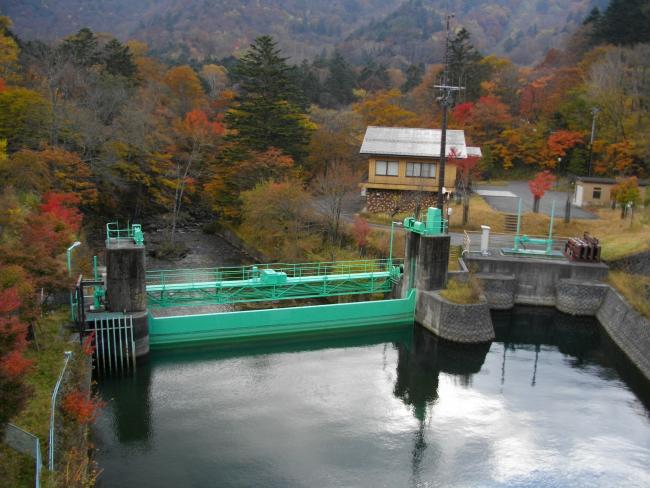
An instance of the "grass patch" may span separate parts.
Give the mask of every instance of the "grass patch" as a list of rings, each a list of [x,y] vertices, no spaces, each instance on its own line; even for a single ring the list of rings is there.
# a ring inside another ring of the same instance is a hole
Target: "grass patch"
[[[370,223],[390,226],[392,222],[403,222],[406,217],[413,216],[413,212],[401,212],[393,216],[389,214],[385,213],[377,213],[361,212],[357,215],[362,218],[366,220]]]
[[[68,310],[62,309],[49,313],[39,320],[35,328],[36,339],[30,343],[30,348],[25,352],[25,356],[34,362],[25,381],[30,389],[30,395],[22,411],[12,419],[11,423],[39,437],[41,444],[42,457],[46,461],[47,457],[51,394],[64,363],[64,351],[73,350],[73,358],[68,365],[75,378],[86,366],[79,344],[68,341],[68,334],[62,326],[68,322]],[[34,461],[31,457],[19,454],[6,446],[0,448],[0,475],[4,486],[19,487],[34,487]],[[71,486],[56,480],[45,468],[42,472],[43,478],[43,486]]]
[[[38,350],[33,342],[31,347],[24,355],[35,362],[25,381],[33,391],[25,407],[12,421],[15,425],[36,435],[44,442],[48,438],[51,394],[64,363],[64,351],[73,350],[73,359],[70,363],[69,368],[80,367],[80,362],[74,360],[82,355],[79,345],[68,341],[65,333],[62,329],[62,325],[68,322],[68,310],[58,310],[47,315],[40,320],[36,328],[36,340],[38,344]]]
[[[590,210],[599,218],[589,220],[573,219],[568,224],[563,221],[563,209],[560,209],[554,221],[553,234],[557,238],[563,238],[575,236],[580,237],[587,231],[600,240],[602,251],[602,258],[607,261],[615,260],[644,251],[650,250],[650,208],[637,210],[632,221],[630,218],[620,219],[620,209],[599,208]],[[453,212],[450,221],[450,230],[460,232],[464,230],[473,231],[479,231],[481,225],[489,225],[492,233],[504,233],[504,214],[496,211],[480,196],[473,195],[470,202],[469,224],[462,226],[462,205],[452,204]],[[530,236],[547,236],[551,217],[543,214],[527,213],[522,216],[521,232]]]
[[[628,273],[621,271],[610,271],[608,279],[611,285],[624,296],[625,299],[641,314],[650,319],[650,301],[648,298],[648,287],[650,287],[650,276]]]
[[[449,207],[453,209],[449,224],[449,230],[459,232],[464,230],[471,231],[481,231],[481,225],[487,225],[491,227],[491,232],[504,233],[504,219],[503,215],[492,208],[483,198],[478,195],[474,195],[470,198],[469,219],[468,224],[462,225],[462,219],[463,209],[462,204],[456,204],[454,201]]]
[[[448,280],[447,287],[439,292],[443,298],[453,303],[462,304],[475,304],[480,302],[482,291],[480,284],[476,278],[470,277],[468,281],[463,281],[456,279]]]

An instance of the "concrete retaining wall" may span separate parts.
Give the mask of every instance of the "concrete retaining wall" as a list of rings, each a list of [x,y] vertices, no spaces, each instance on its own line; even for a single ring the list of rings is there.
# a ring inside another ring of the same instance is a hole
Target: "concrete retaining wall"
[[[465,258],[469,269],[477,274],[484,284],[486,296],[491,307],[501,309],[506,308],[510,300],[508,295],[512,289],[512,305],[516,304],[548,306],[556,306],[557,298],[557,286],[563,280],[573,280],[573,282],[585,282],[596,283],[607,278],[608,267],[601,263],[579,263],[562,260],[537,259],[528,257],[523,258],[504,256],[488,256],[470,255]]]
[[[646,378],[650,379],[650,322],[631,307],[620,294],[609,286],[602,304],[595,316],[612,339],[626,354],[631,361],[636,365]]]
[[[479,273],[475,275],[481,282],[488,303],[491,309],[500,310],[506,310],[512,308],[515,303],[515,290],[517,281],[514,275],[491,274],[485,273]]]
[[[466,343],[475,343],[488,342],[495,338],[489,307],[485,299],[479,304],[455,304],[444,299],[437,291],[417,291],[415,319],[420,324],[438,336],[451,341]]]
[[[650,321],[634,310],[616,290],[602,281],[607,277],[608,267],[603,264],[580,263],[500,256],[487,257],[477,256],[465,257],[470,269],[477,272],[477,276],[482,282],[488,305],[493,309],[507,309],[517,304],[554,306],[562,312],[576,316],[595,316],[612,339],[638,368],[645,377],[650,379]]]

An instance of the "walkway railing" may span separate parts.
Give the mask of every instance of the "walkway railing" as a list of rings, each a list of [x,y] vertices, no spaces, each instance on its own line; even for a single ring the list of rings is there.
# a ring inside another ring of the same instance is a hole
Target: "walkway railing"
[[[382,293],[390,291],[392,285],[400,276],[399,261],[387,259],[309,263],[278,263],[239,267],[209,268],[148,271],[146,275],[147,290],[150,305],[167,306],[192,303],[197,304],[213,303],[222,304],[289,299],[308,298],[373,293]]]
[[[40,444],[40,440],[37,436],[26,431],[12,424],[7,424],[5,431],[4,442],[13,449],[21,453],[26,454],[34,458],[35,462],[35,487],[40,488],[40,481],[42,465],[42,461]]]
[[[495,250],[499,250],[503,248],[508,249],[513,248],[515,235],[513,234],[499,233],[491,232],[489,239],[489,248]],[[480,252],[481,235],[481,231],[464,231],[463,241],[463,254],[470,253]],[[566,237],[554,236],[552,248],[555,251],[563,251],[568,238]],[[547,236],[540,236],[530,235],[529,238],[544,238]]]
[[[65,355],[64,364],[56,384],[53,390],[51,398],[50,424],[49,429],[48,461],[48,469],[53,472],[54,469],[54,455],[56,443],[55,434],[55,420],[57,403],[59,390],[69,362],[72,356],[72,352],[66,350]]]
[[[113,244],[113,245],[125,242],[131,242],[141,246],[144,242],[144,236],[141,224],[131,224],[124,228],[119,228],[119,222],[111,222],[106,224],[106,244],[109,245]]]

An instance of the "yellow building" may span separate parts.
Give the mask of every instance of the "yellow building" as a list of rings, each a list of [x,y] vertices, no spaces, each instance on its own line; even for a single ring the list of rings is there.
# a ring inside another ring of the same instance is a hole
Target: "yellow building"
[[[368,156],[368,181],[362,184],[362,191],[366,197],[367,211],[391,213],[410,210],[418,204],[422,207],[430,206],[435,203],[439,185],[439,165],[441,130],[435,129],[377,127],[369,126],[366,131],[360,153]],[[446,144],[448,159],[445,168],[444,188],[446,193],[453,193],[456,185],[457,168],[452,159],[464,159],[470,156],[481,157],[480,148],[466,146],[464,130],[448,130]]]
[[[573,204],[579,207],[598,206],[610,206],[612,201],[611,192],[612,187],[618,183],[616,179],[612,178],[594,177],[577,177],[574,192]],[[641,202],[644,202],[646,198],[646,189],[648,185],[647,181],[639,180],[639,194]]]

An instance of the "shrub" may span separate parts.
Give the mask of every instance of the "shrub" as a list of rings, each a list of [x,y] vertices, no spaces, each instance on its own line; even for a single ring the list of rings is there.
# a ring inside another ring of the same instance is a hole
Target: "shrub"
[[[64,397],[62,406],[65,413],[76,421],[81,424],[88,424],[95,421],[98,410],[105,404],[101,400],[91,397],[88,393],[78,390],[73,390]]]
[[[453,303],[464,304],[470,304],[479,303],[482,295],[482,289],[478,280],[473,275],[466,281],[462,281],[458,279],[449,280],[446,288],[440,291],[440,295],[447,300]]]

